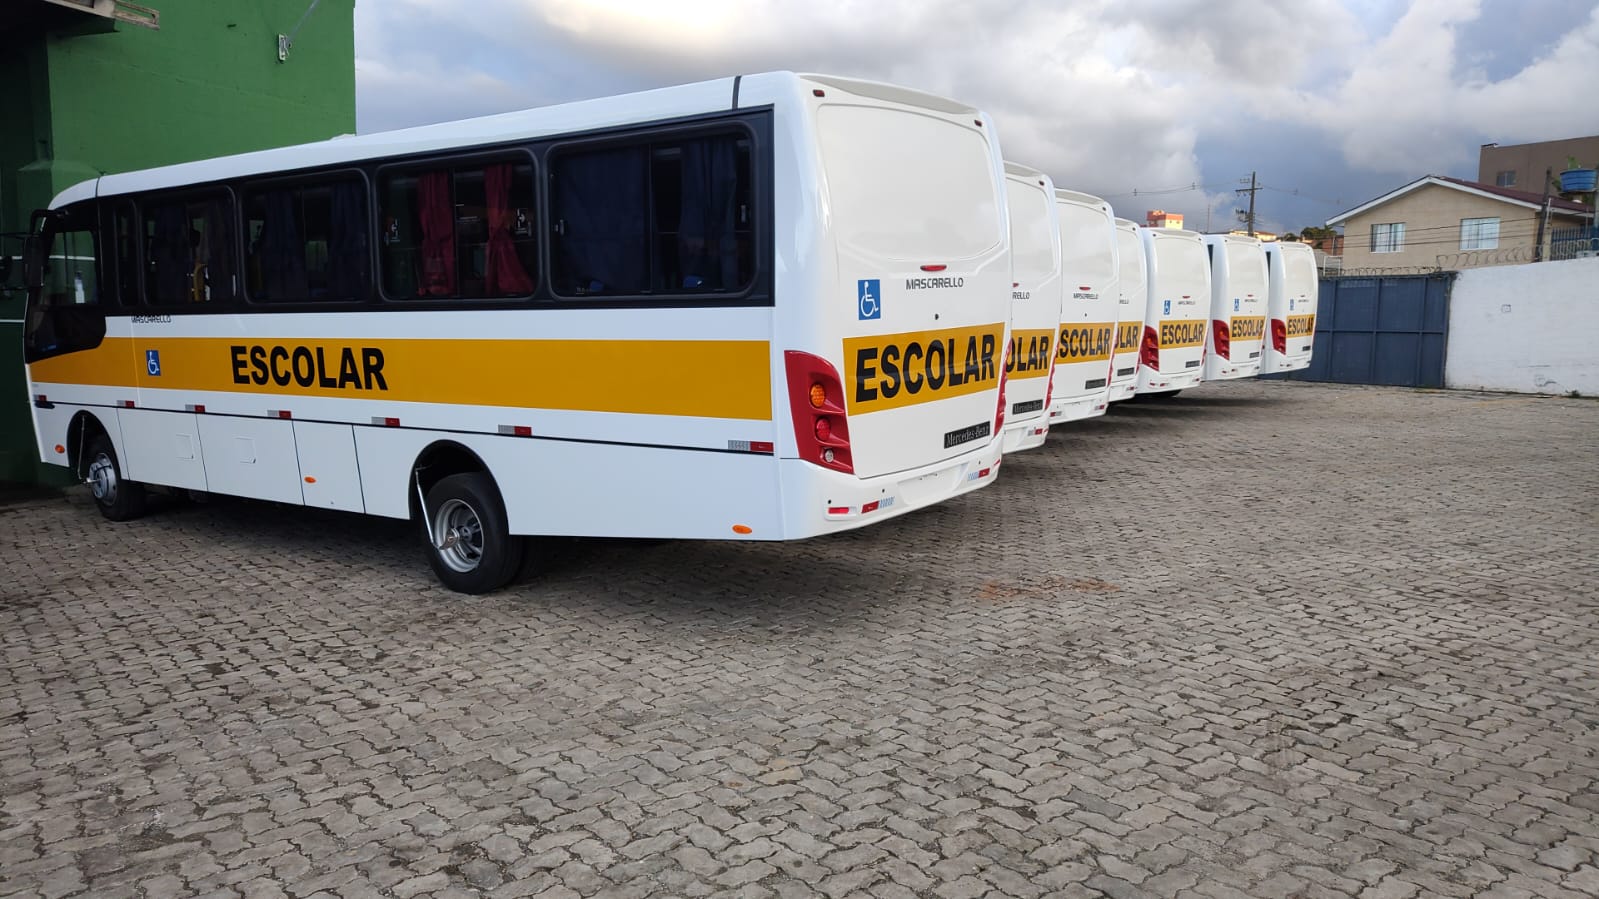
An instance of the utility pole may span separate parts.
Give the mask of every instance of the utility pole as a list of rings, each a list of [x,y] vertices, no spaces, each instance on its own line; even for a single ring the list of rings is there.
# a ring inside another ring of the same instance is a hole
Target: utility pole
[[[1542,210],[1538,220],[1537,233],[1534,250],[1533,261],[1538,262],[1544,261],[1543,249],[1545,232],[1549,218],[1550,206],[1550,188],[1553,180],[1552,167],[1546,170],[1542,203]]]
[[[1252,172],[1248,180],[1249,188],[1235,189],[1235,194],[1249,193],[1248,211],[1238,210],[1245,215],[1245,222],[1249,236],[1255,236],[1255,200],[1256,192],[1260,189],[1257,182],[1256,172]],[[1241,179],[1239,183],[1244,183]]]

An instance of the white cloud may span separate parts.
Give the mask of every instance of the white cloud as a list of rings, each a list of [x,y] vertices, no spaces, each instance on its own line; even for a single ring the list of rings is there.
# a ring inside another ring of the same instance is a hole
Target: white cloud
[[[1369,181],[1373,172],[1404,178],[1469,165],[1481,140],[1520,140],[1567,136],[1593,128],[1565,112],[1565,104],[1599,77],[1599,2],[1553,47],[1508,35],[1494,58],[1515,60],[1510,76],[1491,82],[1477,63],[1480,50],[1461,51],[1456,32],[1477,20],[1482,3],[1512,0],[1303,0],[1289,4],[1250,0],[965,0],[585,0],[478,0],[468,8],[447,0],[385,0],[357,3],[359,114],[363,130],[439,120],[746,72],[785,68],[881,79],[951,96],[984,108],[997,126],[1009,157],[1049,171],[1063,186],[1109,193],[1220,181],[1209,190],[1162,196],[1163,204],[1123,197],[1124,212],[1140,217],[1147,203],[1186,213],[1201,226],[1208,206],[1224,217],[1232,211],[1231,180],[1256,168],[1256,158],[1294,159],[1280,142],[1316,140],[1341,150],[1345,178]],[[1339,176],[1323,170],[1273,174],[1280,186],[1299,187]],[[1226,157],[1200,159],[1200,146],[1227,146]]]

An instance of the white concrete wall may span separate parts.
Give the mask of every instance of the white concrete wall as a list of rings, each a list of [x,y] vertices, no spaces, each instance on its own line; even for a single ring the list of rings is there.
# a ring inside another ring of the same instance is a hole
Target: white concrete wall
[[[1563,261],[1462,270],[1452,289],[1444,384],[1449,388],[1499,390],[1530,393],[1599,395],[1599,257]]]

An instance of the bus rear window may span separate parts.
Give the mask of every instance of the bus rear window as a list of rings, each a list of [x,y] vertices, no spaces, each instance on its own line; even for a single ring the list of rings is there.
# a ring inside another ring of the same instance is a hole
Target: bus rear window
[[[1207,281],[1209,264],[1206,248],[1200,241],[1175,237],[1165,238],[1157,237],[1154,244],[1161,279],[1167,290],[1174,284],[1194,285]]]
[[[1081,283],[1102,286],[1116,275],[1114,249],[1115,231],[1106,215],[1103,211],[1073,203],[1059,203],[1061,238],[1063,249],[1063,271],[1069,279],[1078,278]]]
[[[1265,256],[1257,246],[1229,242],[1226,247],[1229,274],[1235,283],[1250,285],[1250,290],[1263,289],[1266,282]]]
[[[878,258],[919,261],[973,258],[1000,244],[1003,226],[994,177],[994,165],[987,142],[978,131],[934,116],[879,107],[825,104],[816,115],[833,227],[841,243]]]
[[[1024,284],[1034,284],[1054,274],[1056,266],[1056,247],[1048,226],[1049,204],[1051,200],[1041,187],[1007,178],[1008,207],[1012,223],[1011,234],[1014,279]]]

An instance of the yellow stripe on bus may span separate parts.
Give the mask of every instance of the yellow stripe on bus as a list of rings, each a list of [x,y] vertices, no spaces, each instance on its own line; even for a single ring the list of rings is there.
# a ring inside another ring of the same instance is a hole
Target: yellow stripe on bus
[[[1074,323],[1062,323],[1060,328],[1057,364],[1067,364],[1110,360],[1117,322],[1095,323]]]
[[[1315,314],[1293,315],[1287,317],[1286,328],[1286,337],[1296,337],[1311,336],[1314,332]]]
[[[1229,327],[1229,338],[1231,342],[1244,342],[1263,340],[1266,320],[1264,316],[1232,316]]]
[[[998,342],[1004,337],[1005,323],[999,322],[972,327],[847,338],[843,342],[847,403],[849,413],[866,413],[940,400],[997,388],[1003,351]]]
[[[1204,344],[1207,321],[1202,320],[1181,320],[1162,322],[1159,329],[1159,348],[1163,350],[1181,348],[1198,347]]]
[[[46,359],[30,366],[34,382],[296,396],[383,399],[410,402],[758,420],[771,420],[770,347],[766,341],[668,340],[299,339],[153,338],[108,338],[97,348]]]
[[[1050,371],[1052,344],[1055,335],[1053,328],[1013,330],[1008,354],[1009,364],[1007,371],[1009,378],[1018,380],[1045,377]]]
[[[1115,351],[1119,355],[1125,353],[1138,351],[1141,343],[1142,331],[1144,326],[1142,320],[1133,320],[1119,322]]]

